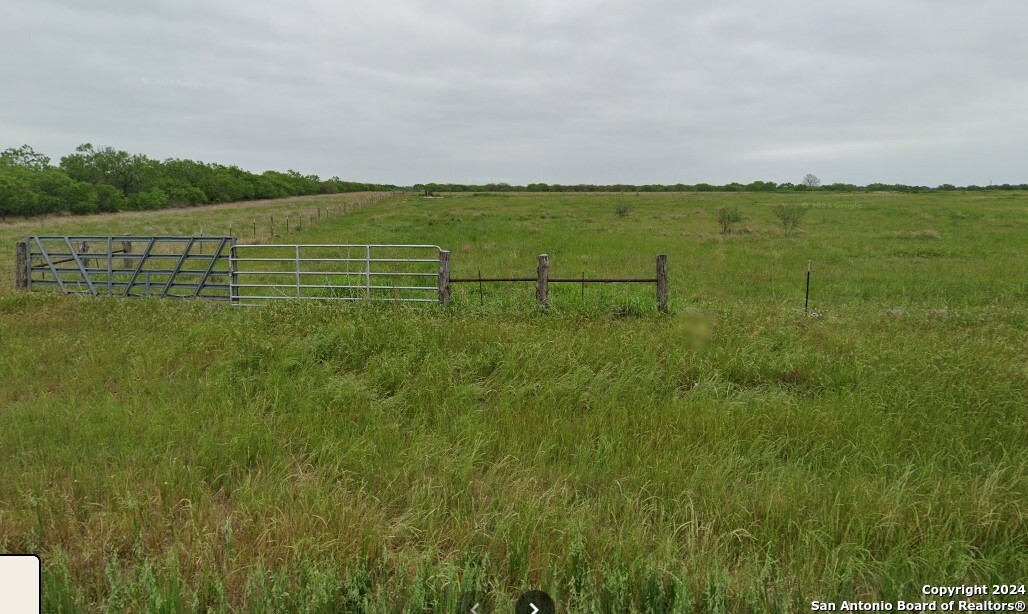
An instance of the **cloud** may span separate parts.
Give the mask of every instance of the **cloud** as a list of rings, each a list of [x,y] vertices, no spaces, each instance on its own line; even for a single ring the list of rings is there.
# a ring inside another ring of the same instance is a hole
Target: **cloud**
[[[50,0],[14,6],[0,28],[0,76],[7,94],[0,110],[0,131],[8,147],[26,142],[55,157],[83,142],[111,145],[157,157],[184,157],[237,164],[253,170],[293,168],[326,176],[400,183],[431,181],[667,182],[794,181],[813,171],[827,181],[937,183],[1023,182],[1028,139],[1028,90],[1021,86],[1028,43],[1018,30],[1028,17],[1028,4],[986,0],[972,5],[958,0],[729,2],[717,4],[663,0],[478,1],[462,0],[371,2],[185,1],[153,4],[114,0],[86,3]]]

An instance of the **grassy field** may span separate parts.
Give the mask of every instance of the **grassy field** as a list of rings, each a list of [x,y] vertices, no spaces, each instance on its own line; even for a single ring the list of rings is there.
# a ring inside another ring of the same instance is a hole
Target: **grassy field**
[[[336,212],[278,239],[285,242],[434,243],[452,251],[454,275],[532,275],[538,253],[551,254],[553,276],[652,275],[656,253],[669,254],[671,315],[657,315],[652,286],[553,286],[550,313],[537,312],[532,285],[456,285],[453,307],[290,303],[249,310],[191,301],[88,299],[13,293],[8,274],[0,306],[0,550],[42,553],[46,611],[300,610],[305,611],[452,611],[480,599],[505,612],[525,588],[545,588],[565,612],[808,611],[810,600],[921,598],[921,585],[1028,582],[1028,194],[543,194],[390,198],[342,213],[343,196],[192,210],[0,224],[6,271],[16,238],[35,233],[221,233],[267,215],[324,208]],[[782,201],[811,206],[798,232],[788,237],[776,226],[771,206]],[[735,233],[721,236],[714,216],[720,206],[737,207],[745,218]],[[802,310],[807,259],[813,261],[811,315]]]

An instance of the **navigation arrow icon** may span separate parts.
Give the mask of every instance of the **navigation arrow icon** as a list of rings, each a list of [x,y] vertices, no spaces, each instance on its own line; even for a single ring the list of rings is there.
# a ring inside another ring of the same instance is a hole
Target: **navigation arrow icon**
[[[530,590],[525,592],[520,596],[515,605],[515,614],[555,614],[555,609],[552,598],[544,592],[540,590]]]

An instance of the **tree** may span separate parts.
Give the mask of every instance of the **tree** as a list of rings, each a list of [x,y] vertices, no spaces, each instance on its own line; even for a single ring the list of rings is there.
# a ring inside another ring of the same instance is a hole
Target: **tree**
[[[0,166],[0,219],[6,219],[7,215],[26,216],[37,214],[37,196],[29,180],[25,177],[23,172],[18,172],[14,169],[7,171]]]
[[[26,144],[18,148],[9,148],[0,153],[0,164],[23,167],[30,170],[41,171],[47,169],[50,164],[50,158],[42,154],[35,152],[33,148]]]
[[[808,187],[813,188],[819,187],[821,184],[821,180],[815,175],[808,173],[803,177],[802,184]]]
[[[120,189],[127,197],[151,188],[160,173],[160,161],[151,160],[144,155],[131,155],[127,152],[108,147],[97,149],[87,143],[76,148],[76,153],[62,158],[60,166],[72,179],[96,184],[105,183]]]
[[[736,209],[722,207],[717,209],[717,219],[720,226],[722,234],[729,234],[735,224],[741,222],[742,218],[741,214]]]

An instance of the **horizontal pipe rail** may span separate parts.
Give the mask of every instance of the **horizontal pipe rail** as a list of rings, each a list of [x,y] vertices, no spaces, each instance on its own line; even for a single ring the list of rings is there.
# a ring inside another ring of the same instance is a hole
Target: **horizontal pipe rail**
[[[299,275],[354,276],[359,275],[363,276],[366,275],[366,271],[300,271]],[[417,277],[437,277],[437,273],[409,272],[371,272],[372,277],[378,276]],[[296,275],[297,271],[265,271],[256,270],[252,271],[236,271],[236,275]],[[227,272],[223,271],[220,273],[224,274]]]
[[[657,278],[549,278],[548,283],[657,283]],[[515,277],[511,278],[451,278],[450,283],[485,282],[537,282],[537,277]]]
[[[357,285],[341,285],[306,284],[299,286],[303,289],[309,288],[326,289],[356,289],[365,290],[369,289],[400,290],[410,290],[433,291],[438,289],[434,286],[387,286],[375,285],[369,286],[365,284]],[[237,283],[232,287],[241,288],[284,288],[295,289],[297,284],[243,284]]]
[[[305,258],[287,257],[276,258],[268,257],[254,258],[246,257],[230,257],[231,262],[337,262],[370,262],[427,263],[437,263],[438,259],[418,259],[396,258],[349,258],[309,257]]]
[[[183,283],[177,282],[170,284],[150,280],[150,288],[162,288],[165,286],[177,286],[195,288],[196,284]],[[32,285],[47,286],[57,285],[57,280],[44,280],[32,280]],[[204,288],[227,288],[229,284],[204,284]],[[116,282],[112,281],[111,286],[117,287],[119,286],[123,287],[129,285],[128,282]],[[83,284],[86,282],[77,282],[65,278],[64,283],[72,285]],[[132,286],[145,286],[147,281],[138,281]]]
[[[344,301],[365,301],[369,300],[376,301],[403,302],[436,302],[436,299],[409,298],[400,299],[396,299],[388,297],[348,297],[304,296],[302,300]],[[297,300],[297,297],[293,296],[236,295],[233,299],[240,300]],[[245,306],[254,306],[259,305],[259,303],[253,303]]]
[[[152,239],[162,242],[173,242],[186,243],[192,240],[196,242],[220,243],[223,240],[231,240],[231,237],[211,236],[198,237],[182,236],[145,236],[123,235],[105,235],[101,236],[85,235],[76,235],[72,236],[60,235],[58,236],[34,236],[33,239],[38,239],[42,241],[59,241],[63,242],[66,238],[74,242],[86,242],[107,241],[108,239],[119,242],[138,242],[147,243]]]
[[[309,248],[364,248],[368,247],[375,248],[403,248],[426,249],[434,249],[438,250],[442,249],[438,245],[419,244],[415,245],[395,244],[301,244],[300,247],[304,249]],[[277,248],[296,248],[297,244],[236,244],[235,250],[252,249]]]
[[[50,274],[54,271],[63,272],[81,273],[82,272],[104,274],[132,274],[135,269],[113,269],[93,267],[74,268],[66,267],[56,267],[52,268],[45,266],[33,266],[30,271]],[[176,272],[174,269],[144,269],[143,273],[155,274],[171,274]],[[178,271],[179,274],[204,274],[206,269],[183,269]],[[227,269],[211,271],[211,275],[226,275],[230,272]]]
[[[107,252],[87,252],[75,254],[81,259],[107,259]],[[160,253],[152,253],[147,256],[147,260],[158,259],[166,259],[170,258],[179,259],[183,257],[181,253],[162,254]],[[130,253],[115,251],[111,255],[117,255],[118,259],[138,259],[144,255],[140,253]],[[73,255],[69,253],[56,253],[46,252],[51,257],[68,257],[64,260],[52,262],[55,264],[74,261]],[[185,257],[188,260],[203,259],[201,260],[210,260],[214,258],[214,255],[208,254],[190,254]],[[29,257],[43,258],[43,252],[33,251]],[[224,258],[224,255],[217,258],[220,259]]]

